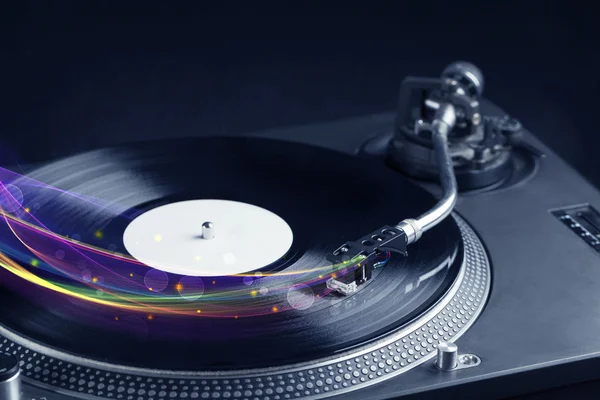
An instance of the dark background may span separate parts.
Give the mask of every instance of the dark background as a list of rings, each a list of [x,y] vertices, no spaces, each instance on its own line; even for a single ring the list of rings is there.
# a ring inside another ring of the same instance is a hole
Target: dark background
[[[324,3],[317,7],[290,3],[266,6],[261,3],[120,1],[20,1],[3,4],[0,16],[0,141],[14,149],[21,161],[43,160],[102,145],[128,140],[216,133],[235,134],[270,128],[312,123],[391,110],[395,107],[399,83],[406,74],[438,75],[447,63],[461,58],[478,64],[486,76],[486,95],[518,119],[600,187],[600,168],[594,167],[600,132],[598,128],[599,57],[597,15],[589,2],[461,2],[457,1],[365,3]]]

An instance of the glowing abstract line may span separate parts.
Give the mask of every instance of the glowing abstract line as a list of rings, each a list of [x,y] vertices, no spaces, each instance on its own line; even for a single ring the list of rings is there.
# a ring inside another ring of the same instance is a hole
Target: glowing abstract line
[[[0,206],[0,214],[17,243],[27,249],[23,251],[13,246],[0,252],[0,267],[27,282],[54,292],[91,303],[123,310],[156,314],[181,314],[202,317],[239,317],[260,315],[290,309],[290,305],[282,300],[287,292],[300,285],[309,289],[323,283],[333,275],[351,271],[364,260],[364,255],[337,265],[326,265],[301,270],[272,272],[240,274],[221,278],[218,287],[215,280],[198,278],[184,282],[185,277],[175,284],[167,277],[161,290],[154,290],[145,282],[151,268],[127,255],[119,254],[52,232],[15,198],[11,194],[4,184],[0,181],[0,196],[5,196],[16,208],[9,212]],[[104,208],[102,200],[63,191],[0,168],[0,176],[8,174],[29,187],[59,191],[98,207]],[[62,257],[48,255],[48,247],[61,249]],[[378,259],[377,266],[384,265],[389,259],[388,253],[384,260]],[[240,284],[243,279],[258,284],[250,288],[246,282]],[[30,268],[30,257],[34,255],[35,265]],[[82,275],[82,271],[89,271],[89,279]],[[267,286],[257,289],[264,281]],[[11,246],[1,242],[2,246]]]

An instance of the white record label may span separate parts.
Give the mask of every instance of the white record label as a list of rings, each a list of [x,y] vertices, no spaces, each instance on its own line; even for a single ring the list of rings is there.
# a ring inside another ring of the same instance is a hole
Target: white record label
[[[268,210],[249,204],[225,200],[190,200],[157,207],[135,218],[126,228],[123,239],[125,247],[131,256],[150,267],[167,272],[191,276],[221,276],[245,273],[265,267],[283,257],[293,244],[293,234],[291,228],[282,218]],[[203,237],[203,225],[207,222],[212,223],[214,237],[210,239]]]

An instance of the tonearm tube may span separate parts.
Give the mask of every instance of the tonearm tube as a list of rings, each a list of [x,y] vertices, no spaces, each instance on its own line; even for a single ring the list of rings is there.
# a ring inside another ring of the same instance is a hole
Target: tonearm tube
[[[419,122],[416,129],[427,129],[431,131],[432,141],[434,148],[439,169],[439,173],[440,185],[443,191],[443,196],[434,207],[415,219],[405,219],[395,226],[404,233],[406,237],[406,244],[410,244],[418,240],[422,234],[439,223],[451,213],[457,200],[457,185],[452,162],[448,149],[448,135],[453,128],[456,122],[456,114],[455,107],[450,103],[440,103],[432,122],[430,124]]]
[[[339,278],[327,280],[327,284],[330,288],[346,295],[356,290],[357,284],[364,282],[371,273],[364,271],[369,268],[369,258],[383,252],[390,252],[406,254],[406,246],[420,239],[423,234],[441,222],[452,212],[457,200],[458,188],[448,144],[448,137],[458,125],[463,130],[479,125],[481,119],[477,97],[482,93],[483,79],[478,69],[467,63],[454,63],[445,70],[441,79],[421,78],[407,78],[409,84],[401,90],[400,105],[408,106],[409,91],[420,86],[417,80],[424,79],[429,87],[438,87],[436,97],[423,99],[423,106],[432,110],[433,114],[429,121],[419,120],[415,123],[414,134],[418,136],[425,132],[430,133],[439,173],[439,183],[443,192],[442,196],[434,207],[415,218],[404,219],[395,225],[385,226],[364,236],[357,240],[346,242],[334,251],[328,259],[334,264],[342,263],[348,266],[359,266],[363,271],[342,282]],[[398,118],[407,114],[407,110],[400,109]],[[410,85],[411,81],[416,85]]]

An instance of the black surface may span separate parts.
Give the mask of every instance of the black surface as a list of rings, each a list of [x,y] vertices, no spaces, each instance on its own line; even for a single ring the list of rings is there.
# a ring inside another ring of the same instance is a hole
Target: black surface
[[[0,50],[3,91],[0,124],[0,139],[13,147],[22,161],[52,158],[121,141],[208,134],[233,134],[340,119],[395,109],[399,84],[405,75],[438,76],[447,64],[461,58],[480,66],[486,80],[486,96],[502,106],[598,185],[600,174],[593,161],[599,144],[592,117],[597,107],[600,61],[596,16],[585,3],[561,1],[493,2],[481,6],[481,2],[435,0],[424,2],[397,2],[383,6],[356,4],[282,7],[240,3],[224,5],[220,3],[145,1],[24,1],[3,2],[0,29],[3,39]]]
[[[0,384],[5,381],[13,377],[19,370],[19,365],[17,359],[13,356],[8,354],[0,353]]]
[[[167,199],[191,199],[214,198],[247,202],[271,210],[290,223],[303,256],[285,270],[307,269],[322,266],[326,256],[347,239],[353,239],[390,222],[389,210],[394,209],[393,219],[418,215],[435,203],[433,197],[375,161],[356,159],[348,155],[314,147],[264,139],[205,138],[141,144],[102,150],[57,161],[30,173],[30,177],[65,190],[74,190],[80,195],[95,195],[115,203],[110,209],[97,207],[57,191],[47,191],[23,187],[24,197],[32,204],[39,204],[33,214],[55,232],[66,234],[79,233],[82,241],[93,240],[93,232],[104,227],[104,242],[120,243],[125,220],[119,212],[152,202],[156,205]],[[162,316],[147,322],[147,336],[114,329],[113,313],[103,320],[98,316],[108,313],[99,307],[79,304],[29,285],[14,293],[5,287],[0,293],[0,320],[2,324],[35,340],[65,351],[114,363],[150,368],[206,370],[274,366],[328,356],[398,328],[432,305],[453,281],[462,261],[460,234],[455,223],[449,218],[408,249],[408,256],[395,255],[389,264],[355,294],[346,298],[327,295],[306,311],[288,311],[265,316],[235,319]],[[430,278],[419,282],[419,278],[455,255],[454,262]],[[14,282],[3,270],[4,283],[9,289]],[[341,185],[346,176],[352,176],[352,186]],[[260,306],[261,299],[257,297],[255,307]],[[404,290],[409,283],[414,290]]]

